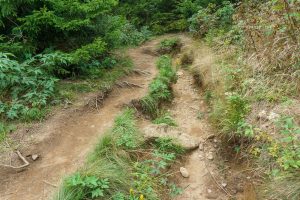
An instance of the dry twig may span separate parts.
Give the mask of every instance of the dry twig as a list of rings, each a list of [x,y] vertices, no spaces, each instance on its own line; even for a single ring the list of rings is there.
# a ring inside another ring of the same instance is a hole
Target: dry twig
[[[19,166],[13,166],[10,164],[11,165],[0,164],[0,166],[14,169],[21,169],[30,165],[30,163],[24,158],[20,152],[21,151],[16,151],[16,152],[18,156],[24,163],[23,165]]]

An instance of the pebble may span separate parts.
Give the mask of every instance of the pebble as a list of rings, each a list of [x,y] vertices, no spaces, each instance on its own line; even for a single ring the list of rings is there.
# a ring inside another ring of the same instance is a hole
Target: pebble
[[[183,74],[183,72],[179,71],[181,72],[177,72],[178,77],[179,76],[182,76]]]
[[[228,184],[224,182],[221,184],[224,189],[227,185]]]
[[[204,156],[201,154],[198,155],[198,156],[200,160],[202,160]]]
[[[209,160],[213,160],[214,159],[213,154],[213,152],[209,152],[207,155],[207,159]]]
[[[276,113],[272,112],[271,112],[267,118],[269,118],[267,119],[273,122],[275,122],[279,117],[280,119],[280,115]]]
[[[203,143],[200,143],[199,146],[199,150],[202,151],[204,150],[204,146]]]
[[[267,112],[264,110],[263,110],[260,112],[259,113],[257,117],[258,119],[265,120],[267,119]]]
[[[39,155],[35,154],[34,153],[31,157],[33,161],[36,161],[39,157]]]
[[[185,178],[188,178],[190,176],[188,170],[186,168],[182,167],[180,167],[180,171],[181,175]]]

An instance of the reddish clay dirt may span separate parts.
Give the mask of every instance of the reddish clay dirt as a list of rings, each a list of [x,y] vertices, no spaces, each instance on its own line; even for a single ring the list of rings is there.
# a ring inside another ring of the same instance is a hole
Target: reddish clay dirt
[[[123,80],[140,85],[143,88],[115,88],[98,111],[91,111],[83,107],[90,98],[94,95],[83,96],[73,107],[68,110],[59,111],[48,119],[35,127],[25,131],[27,135],[35,137],[31,142],[28,148],[21,149],[22,155],[39,154],[40,156],[39,160],[32,162],[25,171],[19,172],[8,170],[4,168],[0,168],[0,200],[39,200],[50,199],[63,177],[73,172],[83,164],[87,155],[94,146],[98,139],[112,124],[116,115],[121,111],[123,105],[128,103],[133,99],[137,99],[146,95],[150,81],[156,76],[155,55],[146,54],[146,52],[152,52],[160,39],[148,42],[139,48],[130,49],[128,53],[132,59],[136,68],[150,72],[150,74],[146,76],[134,74],[130,75]]]

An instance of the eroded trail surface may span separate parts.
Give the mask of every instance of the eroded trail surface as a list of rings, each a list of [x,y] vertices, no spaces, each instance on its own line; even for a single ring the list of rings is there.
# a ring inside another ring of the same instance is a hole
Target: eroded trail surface
[[[30,164],[29,168],[21,172],[10,171],[0,167],[0,200],[36,200],[49,199],[53,194],[60,182],[62,178],[78,169],[83,163],[88,153],[95,144],[100,136],[112,125],[115,117],[120,111],[123,105],[128,103],[133,99],[138,99],[146,95],[150,81],[156,76],[155,55],[146,54],[145,50],[152,50],[159,41],[159,39],[149,42],[138,48],[129,50],[129,55],[132,59],[136,68],[150,72],[149,75],[142,75],[132,74],[125,78],[124,81],[140,85],[143,88],[115,88],[98,111],[94,110],[87,110],[84,106],[90,97],[82,97],[78,104],[73,108],[57,113],[41,124],[33,130],[26,130],[28,135],[32,135],[35,139],[29,148],[21,149],[22,155],[39,154],[41,159]]]
[[[177,177],[180,186],[185,189],[182,195],[178,196],[175,200],[186,200],[227,199],[226,195],[217,186],[214,182],[212,176],[219,176],[214,174],[215,166],[213,162],[215,152],[216,150],[214,145],[208,141],[208,138],[213,139],[214,133],[213,129],[208,121],[208,109],[205,104],[203,92],[194,84],[194,80],[191,74],[185,70],[178,70],[178,81],[176,85],[174,85],[174,92],[175,98],[170,110],[179,127],[193,140],[199,141],[199,148],[191,152],[186,158],[185,163],[180,166],[186,169],[189,173],[189,177],[185,178],[181,176]],[[209,49],[199,43],[191,41],[189,38],[184,37],[183,40],[185,44],[185,51],[193,51],[195,60],[193,64],[197,67],[203,67],[208,66],[212,67],[214,61]]]

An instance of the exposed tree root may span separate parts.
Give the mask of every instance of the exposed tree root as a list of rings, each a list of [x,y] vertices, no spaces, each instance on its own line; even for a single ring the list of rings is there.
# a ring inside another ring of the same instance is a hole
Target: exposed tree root
[[[133,69],[132,72],[133,73],[140,75],[145,75],[146,76],[152,74],[149,72],[144,70],[138,69]]]
[[[22,160],[24,164],[20,166],[14,166],[10,165],[0,164],[0,166],[14,169],[21,169],[26,167],[30,165],[30,163],[25,159],[20,152],[21,151],[16,151],[16,153],[21,160]]]
[[[120,82],[116,83],[117,86],[121,88],[129,87],[132,88],[136,87],[140,88],[144,88],[142,86],[132,83],[125,81]]]
[[[112,90],[112,89],[109,88],[107,89],[103,92],[100,93],[100,94],[93,98],[89,100],[87,104],[85,105],[90,108],[97,109],[97,110],[102,106],[104,101],[108,96]]]

